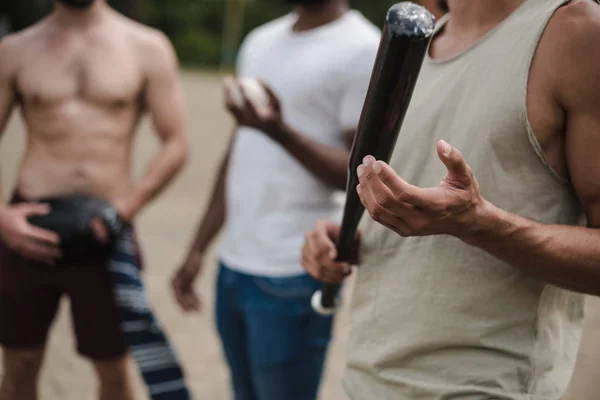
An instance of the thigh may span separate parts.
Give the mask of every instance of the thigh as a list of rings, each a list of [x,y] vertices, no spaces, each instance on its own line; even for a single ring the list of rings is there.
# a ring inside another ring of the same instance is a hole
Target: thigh
[[[39,264],[21,257],[0,244],[0,342],[5,348],[18,349],[25,349],[42,347],[46,342],[49,329],[57,312],[62,291],[58,279],[59,270],[53,267]]]
[[[221,265],[217,282],[216,308],[215,312],[217,329],[222,343],[223,351],[229,367],[234,400],[257,400],[251,377],[246,336],[246,329],[239,305],[239,300],[241,276]]]
[[[127,348],[121,327],[119,315],[115,299],[114,286],[110,274],[104,265],[96,265],[92,266],[84,266],[70,267],[64,270],[64,281],[66,290],[71,302],[72,317],[77,340],[78,352],[83,356],[96,361],[112,360],[121,358],[126,354]]]
[[[244,302],[244,313],[248,330],[248,341],[254,382],[261,400],[287,399],[292,400],[314,400],[317,395],[327,348],[331,337],[332,317],[324,317],[316,314],[311,308],[310,301],[312,295],[321,285],[309,276],[301,276],[290,278],[254,278],[251,286],[246,289],[246,298]]]

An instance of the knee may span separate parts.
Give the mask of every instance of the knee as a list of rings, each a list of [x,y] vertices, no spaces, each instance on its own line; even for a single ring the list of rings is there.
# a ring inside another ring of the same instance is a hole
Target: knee
[[[8,384],[9,386],[22,387],[29,385],[35,385],[38,376],[42,361],[43,355],[43,351],[18,351],[6,350],[4,356],[4,366],[5,372],[4,376],[5,384]]]

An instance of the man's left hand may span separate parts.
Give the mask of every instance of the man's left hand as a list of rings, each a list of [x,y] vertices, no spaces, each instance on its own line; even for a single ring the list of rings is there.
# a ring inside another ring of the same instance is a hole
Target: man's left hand
[[[235,103],[233,96],[226,87],[225,94],[226,107],[234,117],[238,125],[253,128],[266,134],[274,140],[278,140],[285,132],[285,125],[283,121],[280,101],[270,88],[264,82],[260,81],[260,83],[263,87],[269,98],[269,106],[263,109],[259,109],[254,105],[245,92],[243,85],[240,85],[243,101],[241,106]]]
[[[447,174],[437,187],[421,188],[410,184],[397,175],[391,167],[382,161],[377,161],[371,156],[367,156],[357,171],[360,183],[356,189],[363,204],[370,214],[371,218],[404,237],[449,234],[463,239],[472,234],[479,211],[486,204],[479,191],[479,185],[461,153],[444,141],[440,141],[437,146],[438,156],[447,168]]]

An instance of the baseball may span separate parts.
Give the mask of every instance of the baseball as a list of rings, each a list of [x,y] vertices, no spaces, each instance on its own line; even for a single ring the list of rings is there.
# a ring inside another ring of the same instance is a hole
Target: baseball
[[[253,104],[257,111],[262,112],[266,111],[270,105],[270,100],[268,94],[262,85],[256,78],[244,77],[236,80],[229,77],[225,79],[225,86],[229,93],[234,103],[239,107],[243,107],[244,101],[241,89],[242,87],[249,101]]]

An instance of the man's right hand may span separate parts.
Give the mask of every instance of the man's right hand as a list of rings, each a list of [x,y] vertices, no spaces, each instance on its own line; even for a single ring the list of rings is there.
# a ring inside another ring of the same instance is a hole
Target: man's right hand
[[[49,213],[50,209],[48,205],[37,203],[21,203],[13,205],[5,206],[0,213],[0,236],[6,245],[15,252],[27,258],[32,259],[47,264],[54,265],[56,259],[60,258],[62,254],[59,246],[60,242],[60,238],[57,233],[37,227],[29,223],[28,218],[35,215],[45,215]]]
[[[340,283],[352,272],[352,264],[345,262],[336,262],[337,252],[335,243],[340,231],[340,226],[327,221],[318,221],[312,231],[305,233],[305,241],[302,252],[302,264],[305,270],[316,279],[325,283]],[[357,245],[359,240],[357,237]]]
[[[185,312],[199,312],[201,308],[201,300],[194,288],[195,281],[201,269],[203,261],[202,255],[190,255],[184,263],[174,275],[171,284],[176,301]]]

